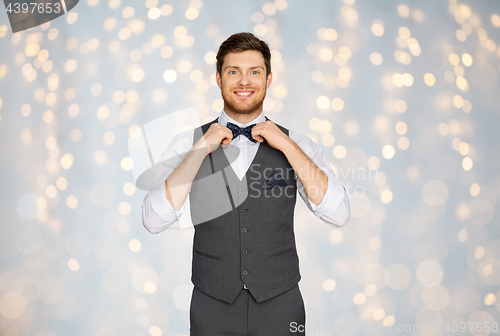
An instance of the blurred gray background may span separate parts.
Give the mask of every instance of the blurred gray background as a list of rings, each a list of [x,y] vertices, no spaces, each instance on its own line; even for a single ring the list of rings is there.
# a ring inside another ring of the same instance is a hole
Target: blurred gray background
[[[380,335],[393,334],[422,335],[471,334],[475,335],[500,334],[487,329],[500,321],[500,231],[497,201],[500,191],[500,104],[498,78],[500,67],[500,1],[389,1],[375,0],[313,1],[168,1],[82,0],[71,12],[47,24],[12,35],[5,10],[0,10],[0,223],[0,335],[37,336],[96,335],[100,336],[189,335],[189,322],[192,228],[173,227],[155,236],[146,231],[141,222],[141,205],[146,192],[136,187],[127,145],[130,133],[164,115],[195,106],[201,123],[215,119],[222,109],[222,100],[215,82],[215,55],[221,42],[235,32],[249,31],[268,42],[272,51],[273,83],[269,89],[263,110],[272,121],[306,135],[317,142],[351,195],[352,218],[346,226],[338,230],[315,218],[298,198],[295,224],[302,279],[299,285],[306,304],[308,335]]]

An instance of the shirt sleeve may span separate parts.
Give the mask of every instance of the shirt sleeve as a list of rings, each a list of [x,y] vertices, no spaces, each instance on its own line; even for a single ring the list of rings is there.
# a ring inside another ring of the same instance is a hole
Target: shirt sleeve
[[[328,181],[328,185],[327,190],[320,204],[316,205],[307,197],[302,183],[296,173],[295,176],[297,183],[297,187],[299,194],[304,201],[307,207],[312,211],[314,215],[322,220],[326,223],[335,227],[342,227],[350,220],[350,203],[349,194],[344,184],[337,179],[331,167],[326,160],[320,147],[308,137],[289,130],[289,136],[319,168],[327,175]]]
[[[151,233],[158,233],[163,231],[179,220],[186,206],[187,197],[180,210],[176,211],[166,197],[165,180],[183,160],[192,147],[193,135],[193,130],[189,130],[176,135],[171,143],[160,157],[158,162],[155,166],[150,190],[143,200],[142,209],[142,219],[144,227]]]

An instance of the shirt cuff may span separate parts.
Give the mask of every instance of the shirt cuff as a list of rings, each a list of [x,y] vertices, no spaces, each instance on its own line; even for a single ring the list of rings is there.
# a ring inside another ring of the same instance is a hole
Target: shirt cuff
[[[331,214],[337,210],[344,199],[349,196],[345,187],[339,180],[333,178],[327,175],[328,181],[328,185],[327,190],[324,195],[322,200],[319,205],[314,204],[307,196],[306,198],[315,216],[320,217]]]
[[[180,211],[176,211],[166,197],[165,185],[163,184],[160,190],[153,190],[149,192],[150,196],[151,206],[154,212],[162,219],[166,221],[178,221],[180,218],[184,209],[186,201],[182,206]]]

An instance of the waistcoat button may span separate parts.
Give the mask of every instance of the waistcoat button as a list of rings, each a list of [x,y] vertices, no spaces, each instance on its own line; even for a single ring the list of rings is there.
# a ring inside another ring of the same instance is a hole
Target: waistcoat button
[[[247,254],[249,252],[246,250],[241,251],[244,253],[242,254]]]
[[[241,212],[245,212],[247,209],[243,207],[242,209],[241,207]]]
[[[243,270],[242,274],[243,272],[243,275],[247,275],[248,273],[248,271],[247,270]]]
[[[246,227],[245,229],[244,227],[241,231],[244,233],[248,232],[247,231]]]

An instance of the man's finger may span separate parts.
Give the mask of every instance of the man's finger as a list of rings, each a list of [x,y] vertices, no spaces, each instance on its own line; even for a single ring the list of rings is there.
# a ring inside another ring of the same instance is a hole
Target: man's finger
[[[253,138],[258,141],[261,142],[265,141],[264,140],[264,138],[262,136],[258,135],[254,135]]]
[[[227,133],[226,131],[227,135],[226,140],[227,138],[230,143],[233,137],[233,135],[232,131],[227,128],[226,127]]]

